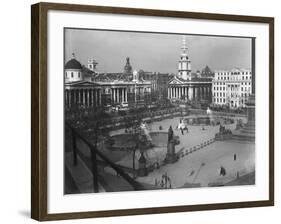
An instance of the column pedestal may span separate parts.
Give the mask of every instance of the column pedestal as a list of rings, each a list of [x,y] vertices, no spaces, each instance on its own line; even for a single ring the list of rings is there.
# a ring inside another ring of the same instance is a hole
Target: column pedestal
[[[178,158],[175,152],[175,144],[173,140],[172,140],[168,142],[167,147],[167,152],[165,160],[166,163],[175,163],[178,159]]]
[[[148,172],[146,166],[146,160],[143,154],[143,152],[141,152],[141,155],[138,161],[139,163],[139,167],[137,173],[138,171],[138,176],[142,177],[147,176]]]

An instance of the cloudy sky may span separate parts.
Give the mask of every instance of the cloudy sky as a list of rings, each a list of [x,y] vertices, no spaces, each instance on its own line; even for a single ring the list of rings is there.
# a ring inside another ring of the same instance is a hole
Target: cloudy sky
[[[165,34],[149,33],[129,32],[107,31],[95,30],[65,29],[65,60],[70,60],[74,52],[77,60],[86,66],[88,58],[94,58],[98,63],[98,70],[101,72],[122,72],[126,61],[126,57],[130,57],[130,61],[133,68],[137,70],[141,69],[145,71],[177,73],[178,61],[180,56],[183,36],[176,34]],[[192,71],[201,70],[207,65],[213,70],[240,68],[251,68],[251,39],[247,38],[220,37],[206,36],[186,35],[186,41],[188,49],[188,54],[191,61]]]

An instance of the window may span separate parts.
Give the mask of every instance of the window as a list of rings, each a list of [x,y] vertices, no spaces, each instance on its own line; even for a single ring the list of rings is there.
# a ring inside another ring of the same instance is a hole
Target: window
[[[71,72],[71,78],[73,78],[74,74],[73,76],[73,72]]]
[[[65,78],[67,78],[67,72],[65,72]]]

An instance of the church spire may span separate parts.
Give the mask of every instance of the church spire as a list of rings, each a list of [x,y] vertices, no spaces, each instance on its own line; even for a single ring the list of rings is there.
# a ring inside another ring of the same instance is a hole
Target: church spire
[[[183,36],[182,43],[182,48],[181,46],[182,51],[179,62],[178,67],[178,76],[185,80],[191,80],[191,61],[190,61],[188,56],[187,53],[186,36]]]
[[[182,53],[185,54],[186,54],[187,50],[186,41],[186,36],[183,36],[182,44],[182,48],[180,49],[182,49]]]

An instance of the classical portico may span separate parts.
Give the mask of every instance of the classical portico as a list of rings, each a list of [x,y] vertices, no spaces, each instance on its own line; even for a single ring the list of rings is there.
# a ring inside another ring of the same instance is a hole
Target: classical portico
[[[176,76],[171,80],[169,81],[168,92],[168,98],[171,100],[179,100],[200,101],[211,101],[212,93],[211,95],[211,90],[212,84],[211,79],[207,78],[194,78],[190,80],[184,80]]]
[[[66,83],[65,86],[65,104],[67,108],[78,106],[89,107],[96,107],[101,105],[102,104],[101,99],[102,90],[100,86],[96,84],[89,82],[82,81],[80,82],[70,83]]]
[[[146,82],[120,81],[117,81],[113,82],[100,82],[96,83],[101,86],[103,90],[103,94],[106,99],[106,104],[109,105],[130,104],[137,104],[144,103],[146,95],[151,94],[151,86],[150,82]]]

